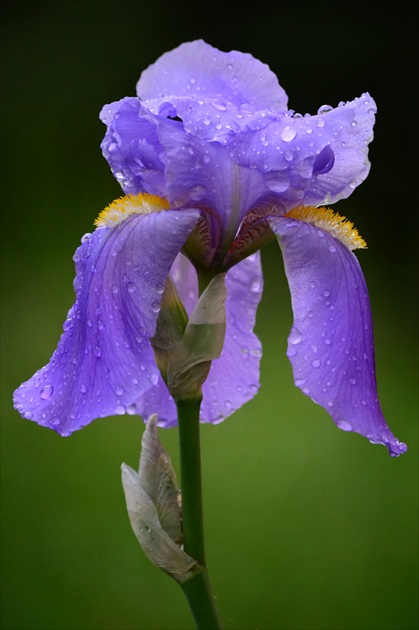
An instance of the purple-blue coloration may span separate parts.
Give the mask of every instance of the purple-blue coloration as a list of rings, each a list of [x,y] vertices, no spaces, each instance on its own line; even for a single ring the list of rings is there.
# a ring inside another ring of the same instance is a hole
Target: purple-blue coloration
[[[69,313],[62,337],[50,362],[15,392],[15,406],[23,416],[66,435],[99,417],[122,413],[158,414],[161,426],[176,425],[176,406],[157,368],[151,343],[166,279],[170,273],[189,315],[198,299],[198,274],[227,272],[226,335],[222,355],[214,361],[203,387],[202,422],[220,422],[255,395],[259,386],[260,343],[253,331],[263,284],[259,248],[276,237],[282,250],[291,294],[294,319],[287,349],[297,387],[328,411],[339,428],[360,433],[374,443],[385,444],[393,457],[402,454],[407,448],[394,437],[384,421],[377,396],[371,315],[366,285],[356,257],[337,233],[286,213],[296,208],[333,203],[349,195],[369,174],[368,145],[372,138],[376,107],[369,93],[334,108],[323,105],[315,116],[297,114],[287,108],[287,96],[270,69],[247,53],[218,51],[201,40],[181,45],[144,71],[137,85],[137,95],[105,106],[100,115],[107,128],[102,151],[125,194],[151,193],[168,199],[171,209],[129,216],[116,226],[99,227],[76,251],[76,302]]]

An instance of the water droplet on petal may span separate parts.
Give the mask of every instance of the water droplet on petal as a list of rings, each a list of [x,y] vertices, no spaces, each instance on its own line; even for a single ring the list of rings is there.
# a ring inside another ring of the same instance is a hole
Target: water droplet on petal
[[[117,405],[115,409],[115,414],[120,415],[121,415],[125,414],[126,410],[125,406],[121,405]]]
[[[157,373],[153,373],[150,377],[150,380],[153,385],[157,385],[158,381],[158,375]]]
[[[81,241],[82,245],[85,242],[90,238],[91,234],[92,233],[86,233],[82,236]]]
[[[311,366],[312,364],[312,367],[316,368],[320,367],[321,363],[322,362],[318,359],[317,359],[313,361],[312,360]]]
[[[121,386],[117,386],[115,390],[115,393],[119,396],[123,394],[124,392],[123,388]]]
[[[329,105],[325,104],[321,106],[320,107],[317,113],[321,115],[327,113],[333,109],[334,108]]]
[[[302,337],[301,333],[298,328],[297,328],[293,326],[291,329],[290,334],[288,340],[291,344],[295,345],[301,342]]]
[[[255,293],[259,293],[261,290],[261,281],[258,277],[258,279],[253,280],[250,287],[251,292]]]
[[[336,422],[337,426],[341,429],[345,431],[352,431],[354,430],[352,425],[347,421],[343,420],[341,420]]]
[[[296,130],[292,127],[288,126],[281,131],[280,136],[283,141],[288,142],[289,142],[294,139],[297,134]]]
[[[159,313],[161,308],[159,303],[157,302],[153,302],[151,306],[152,311],[155,313]]]
[[[50,398],[53,393],[54,389],[54,387],[53,386],[48,384],[49,385],[45,385],[40,391],[40,398],[44,400],[46,400]]]

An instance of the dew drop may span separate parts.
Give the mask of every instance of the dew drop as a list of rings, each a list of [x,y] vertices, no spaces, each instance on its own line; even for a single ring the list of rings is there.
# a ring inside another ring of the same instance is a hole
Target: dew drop
[[[339,428],[345,431],[352,431],[354,430],[352,425],[348,421],[342,420],[341,421],[337,421],[336,423]]]
[[[123,394],[124,392],[123,388],[121,386],[117,386],[115,390],[115,393],[119,396]]]
[[[135,290],[135,284],[133,282],[129,282],[126,287],[128,292],[131,293],[133,293]]]
[[[312,367],[316,368],[320,367],[321,363],[322,362],[318,359],[317,359],[313,361],[312,360],[311,366],[312,364]]]
[[[291,344],[295,345],[301,342],[302,337],[301,333],[298,328],[297,328],[293,326],[291,329],[290,334],[288,340]]]
[[[87,389],[86,385],[84,384],[82,384],[80,388],[81,393],[86,393]]]
[[[153,385],[157,385],[158,381],[158,375],[157,373],[153,373],[150,377],[150,380]]]
[[[320,107],[317,113],[321,115],[327,113],[333,109],[330,105],[325,104],[321,106]]]
[[[255,293],[259,293],[261,290],[261,281],[260,279],[256,279],[252,281],[250,288],[251,292]]]
[[[40,391],[40,398],[44,400],[46,400],[50,398],[53,393],[54,389],[55,388],[51,385],[45,385]]]
[[[295,381],[295,385],[298,387],[302,387],[306,382],[306,379],[296,379]]]
[[[336,247],[332,245],[328,247],[329,252],[334,253],[336,252]]]
[[[151,306],[152,311],[155,313],[159,313],[161,308],[159,303],[157,302],[153,302]]]
[[[82,244],[88,240],[90,238],[91,234],[92,233],[85,233],[81,238],[81,242]]]
[[[135,415],[137,412],[136,405],[134,404],[130,405],[126,408],[126,413],[129,415]]]
[[[213,100],[211,103],[212,106],[219,111],[226,111],[227,108],[226,105],[219,101]]]
[[[125,414],[126,410],[125,406],[121,405],[117,405],[115,409],[115,414],[120,415],[121,415]]]
[[[156,288],[157,293],[162,294],[164,291],[164,285],[162,284],[158,284],[157,283]]]
[[[349,378],[349,381],[351,385],[356,385],[356,379],[354,378]]]
[[[296,130],[292,127],[288,126],[281,131],[280,136],[283,141],[288,142],[289,142],[294,139],[297,134]]]
[[[68,318],[70,319],[66,319],[62,326],[63,330],[63,331],[67,331],[70,327],[71,326],[72,318]]]

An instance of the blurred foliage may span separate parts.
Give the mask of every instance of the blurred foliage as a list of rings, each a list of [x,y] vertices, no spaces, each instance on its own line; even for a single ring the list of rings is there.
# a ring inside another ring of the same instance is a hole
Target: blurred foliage
[[[394,433],[410,447],[406,456],[392,460],[383,447],[373,446],[359,436],[338,431],[326,413],[295,389],[285,351],[291,320],[290,301],[279,250],[272,245],[264,251],[265,289],[256,327],[264,345],[260,395],[222,425],[202,427],[206,529],[209,567],[226,630],[337,630],[411,630],[417,626],[417,360],[416,211],[411,202],[415,158],[409,120],[414,121],[414,22],[410,2],[384,8],[383,4],[320,2],[238,4],[147,1],[44,1],[2,3],[2,329],[2,628],[9,630],[178,630],[193,627],[189,611],[178,586],[154,568],[142,553],[129,526],[120,479],[121,461],[136,467],[143,425],[135,416],[101,419],[66,440],[19,417],[10,404],[13,389],[49,360],[73,297],[73,254],[83,234],[92,230],[97,213],[121,192],[98,148],[105,129],[97,117],[103,104],[133,94],[140,72],[161,54],[185,41],[201,37],[219,48],[245,50],[269,64],[290,96],[290,107],[302,113],[370,92],[378,103],[377,133],[370,152],[372,171],[366,182],[336,208],[353,220],[370,247],[359,255],[370,290],[375,326],[378,380],[383,409]],[[177,430],[167,430],[161,436],[177,467]]]

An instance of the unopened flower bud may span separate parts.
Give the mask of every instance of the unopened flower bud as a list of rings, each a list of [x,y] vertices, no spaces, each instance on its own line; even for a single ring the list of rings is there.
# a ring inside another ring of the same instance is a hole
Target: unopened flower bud
[[[151,562],[182,583],[191,577],[196,570],[200,570],[197,562],[185,553],[180,545],[182,540],[181,515],[179,500],[179,491],[175,474],[169,457],[159,441],[157,433],[157,415],[153,415],[149,418],[142,440],[142,448],[138,473],[124,463],[122,465],[122,479],[131,526],[141,546]]]

